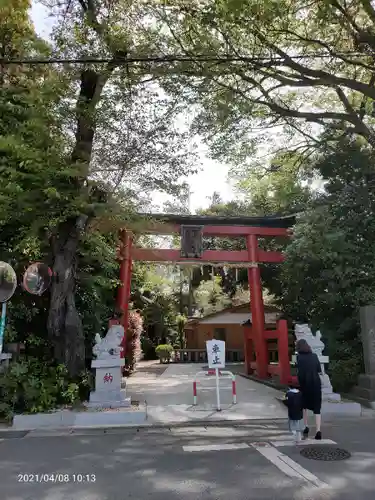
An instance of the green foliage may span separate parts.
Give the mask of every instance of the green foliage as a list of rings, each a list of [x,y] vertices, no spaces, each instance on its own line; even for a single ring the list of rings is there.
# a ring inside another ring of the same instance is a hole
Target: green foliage
[[[187,317],[185,315],[179,314],[176,317],[176,321],[178,332],[177,339],[177,343],[174,345],[176,346],[180,349],[185,347],[185,338],[184,329],[187,321]]]
[[[362,348],[360,339],[359,310],[361,306],[375,303],[375,296],[373,284],[375,279],[375,268],[373,254],[375,227],[375,162],[372,152],[363,148],[360,144],[347,141],[340,144],[335,153],[323,154],[314,167],[319,169],[327,182],[325,186],[326,193],[321,195],[299,219],[295,228],[293,240],[286,250],[286,260],[283,266],[283,276],[284,288],[281,302],[285,311],[296,320],[308,321],[321,330],[327,341],[327,349],[332,361],[331,369],[336,384],[353,385],[362,366]],[[346,376],[342,375],[347,366]]]
[[[153,267],[141,265],[137,267],[134,288],[138,289],[133,295],[133,299],[134,307],[142,311],[143,324],[145,335],[150,340],[153,347],[146,342],[145,346],[151,357],[153,357],[153,349],[159,343],[164,343],[172,339],[176,334],[174,333],[177,328],[176,321],[176,314],[179,304],[179,296],[177,290],[178,284],[174,280],[174,275],[172,269],[164,270],[166,275],[162,275],[161,267]]]
[[[288,148],[302,151],[306,148],[320,146],[324,140],[320,140],[313,124],[325,125],[339,137],[347,133],[360,135],[374,148],[374,141],[372,55],[375,48],[374,29],[375,9],[370,1],[348,2],[333,0],[310,2],[303,0],[260,0],[201,2],[196,0],[189,3],[179,0],[171,3],[169,8],[160,9],[157,16],[159,32],[167,25],[170,29],[169,46],[179,53],[183,49],[185,54],[208,54],[223,58],[228,55],[233,56],[235,61],[222,61],[218,64],[200,62],[192,67],[183,62],[178,68],[185,77],[171,79],[168,88],[186,96],[187,103],[199,109],[195,117],[194,127],[206,140],[213,156],[239,166],[253,163],[255,151],[260,144],[265,145],[267,152]]]
[[[169,344],[161,344],[157,346],[155,350],[156,354],[160,360],[161,363],[169,363],[172,356],[173,350],[173,346]]]
[[[116,255],[117,235],[112,233],[103,234],[98,231],[91,231],[83,237],[79,252],[79,264],[77,278],[77,288],[76,295],[77,307],[81,315],[85,336],[90,347],[96,333],[106,331],[108,324],[108,319],[113,316],[116,291],[119,285],[119,266]]]
[[[221,285],[221,277],[216,276],[214,280],[206,281],[202,281],[198,288],[194,292],[195,302],[200,315],[204,316],[224,309],[230,305],[231,301],[230,297],[223,292]]]
[[[80,250],[77,278],[77,292],[76,301],[78,310],[81,315],[86,344],[87,362],[88,368],[94,336],[98,332],[104,333],[108,327],[108,320],[113,316],[116,290],[119,283],[118,278],[119,268],[116,256],[116,236],[111,233],[104,235],[94,230],[84,236]],[[46,327],[49,302],[49,291],[39,297],[28,294],[21,287],[17,287],[16,291],[8,305],[8,313],[5,337],[5,342],[21,342],[25,344],[26,354],[48,360],[52,358]],[[0,260],[11,261],[18,275],[22,275],[26,266],[35,259],[44,261],[48,263],[49,257],[40,240],[35,239],[31,247],[26,241],[9,248],[9,243],[13,244],[18,233],[0,239]]]
[[[156,353],[155,350],[156,349],[153,341],[145,335],[144,335],[142,336],[141,337],[141,348],[143,355],[143,359],[146,360],[152,360],[157,359]]]
[[[24,413],[29,414],[49,411],[65,405],[73,405],[79,401],[82,389],[89,384],[89,379],[87,374],[83,374],[79,383],[69,379],[67,372],[65,367],[61,365],[55,366],[39,360],[35,358],[22,359],[18,362],[12,362],[7,370],[0,375],[0,393],[1,397],[0,414],[7,419],[11,418],[14,413]]]
[[[351,389],[356,384],[358,377],[358,375],[363,369],[360,355],[355,351],[349,348],[347,348],[347,357],[340,359],[333,359],[330,361],[329,372],[332,385],[335,391],[339,392],[345,392]]]
[[[66,89],[65,80],[55,69],[39,66],[24,66],[10,65],[2,68],[0,92],[0,172],[2,180],[0,188],[0,226],[21,225],[20,238],[32,238],[41,230],[52,227],[63,213],[67,214],[71,201],[72,190],[68,180],[72,173],[68,172],[64,160],[66,143],[61,129],[62,121],[57,112],[59,101]],[[3,57],[19,58],[45,56],[49,55],[50,49],[46,43],[38,39],[29,20],[28,13],[29,1],[17,0],[11,4],[5,2],[0,11],[0,37],[2,41]]]
[[[143,70],[130,73],[128,68],[89,64],[84,67],[64,67],[63,72],[55,66],[39,65],[9,65],[2,68],[0,91],[0,170],[2,181],[0,188],[0,230],[2,234],[1,253],[8,256],[19,268],[37,257],[51,265],[55,273],[50,295],[33,303],[32,314],[16,301],[13,317],[19,326],[26,315],[33,316],[33,328],[39,323],[40,336],[46,340],[45,326],[47,315],[51,355],[68,366],[70,373],[76,373],[84,363],[83,340],[90,353],[92,336],[103,328],[112,311],[110,306],[117,283],[114,238],[115,231],[126,223],[137,204],[148,202],[142,194],[156,190],[176,194],[181,187],[180,176],[196,170],[195,155],[189,144],[189,129],[173,126],[182,109],[182,105],[161,94],[149,81]],[[129,16],[145,15],[145,6],[138,4],[117,6],[112,10],[96,2],[90,2],[86,10],[79,5],[69,5],[67,9],[52,1],[56,23],[50,46],[38,39],[29,18],[30,1],[16,0],[11,6],[3,3],[0,10],[0,38],[4,57],[17,58],[42,57],[51,55],[79,57],[86,52],[116,57],[117,52],[135,41],[146,50],[147,42],[153,44],[153,29],[129,31]]]
[[[247,202],[247,211],[248,215],[257,216],[268,216],[278,214],[287,215],[302,211],[311,198],[311,191],[309,185],[313,179],[313,175],[311,171],[311,161],[306,156],[289,152],[276,155],[272,158],[268,165],[262,165],[257,168],[246,169],[236,173],[235,176],[238,181],[238,187],[244,195]]]
[[[255,168],[244,167],[237,170],[233,176],[237,183],[237,187],[243,196],[243,200],[216,204],[200,212],[206,215],[229,216],[265,216],[294,214],[305,209],[313,197],[311,189],[311,184],[318,176],[312,167],[312,161],[305,155],[289,152],[274,156],[269,163],[259,165]],[[280,296],[282,292],[281,268],[279,264],[263,264],[261,276],[264,288],[272,295]],[[247,286],[248,278],[246,269],[239,269],[237,275],[237,282],[233,269],[229,269],[226,274],[221,274],[223,292],[230,296],[233,300],[241,285]],[[210,238],[205,241],[207,248],[214,249],[243,250],[247,247],[244,238]],[[283,251],[288,243],[290,238],[260,238],[260,246],[266,250]]]

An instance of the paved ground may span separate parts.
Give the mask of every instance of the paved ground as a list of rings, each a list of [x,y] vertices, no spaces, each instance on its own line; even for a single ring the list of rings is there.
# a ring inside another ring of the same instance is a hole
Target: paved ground
[[[162,372],[158,371],[155,364],[149,363],[127,380],[127,393],[134,401],[147,402],[148,412],[148,422],[153,423],[173,423],[190,422],[201,419],[216,420],[242,420],[266,418],[286,418],[286,409],[274,399],[281,394],[274,389],[244,378],[238,375],[236,380],[237,390],[237,405],[232,405],[232,384],[231,379],[225,378],[220,381],[220,392],[223,411],[219,413],[215,411],[216,403],[215,377],[198,377],[198,405],[193,408],[193,382],[195,374],[203,369],[204,365],[192,364],[171,364]],[[237,368],[228,366],[228,370]]]
[[[157,429],[153,428],[99,431],[81,431],[69,436],[34,437],[30,434],[23,438],[1,440],[0,445],[1,460],[0,464],[1,500],[123,500],[127,499],[174,500],[307,500],[373,500],[375,490],[375,420],[364,418],[360,422],[342,421],[339,426],[324,426],[324,437],[332,440],[351,452],[352,458],[341,462],[317,462],[300,457],[300,449],[291,445],[285,422],[278,420],[254,421],[248,424],[234,424]],[[260,446],[260,442],[269,446]]]

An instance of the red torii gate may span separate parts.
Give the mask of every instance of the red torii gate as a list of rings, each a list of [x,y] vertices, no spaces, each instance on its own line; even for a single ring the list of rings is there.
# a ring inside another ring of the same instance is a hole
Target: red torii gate
[[[120,279],[122,284],[119,289],[117,299],[117,308],[122,314],[121,322],[125,329],[124,348],[125,344],[133,261],[156,262],[204,265],[223,263],[236,264],[240,267],[248,267],[248,277],[250,292],[251,318],[251,327],[244,327],[244,348],[246,372],[251,374],[254,370],[258,377],[263,379],[272,374],[278,374],[281,382],[288,383],[290,376],[290,367],[288,349],[288,329],[286,320],[279,320],[276,330],[266,331],[261,279],[259,263],[280,263],[284,260],[281,252],[262,250],[258,244],[258,238],[271,237],[288,237],[296,220],[294,216],[279,217],[275,216],[259,218],[251,217],[229,217],[187,216],[154,214],[144,216],[151,222],[141,231],[145,234],[168,234],[181,233],[182,227],[201,226],[203,236],[230,237],[245,237],[247,249],[239,251],[217,250],[204,250],[200,258],[181,258],[181,250],[171,249],[137,248],[133,244],[131,229],[122,229],[119,255],[120,261]],[[267,339],[277,339],[278,343],[279,365],[275,366],[268,365]],[[254,351],[256,359],[254,363],[253,358]]]

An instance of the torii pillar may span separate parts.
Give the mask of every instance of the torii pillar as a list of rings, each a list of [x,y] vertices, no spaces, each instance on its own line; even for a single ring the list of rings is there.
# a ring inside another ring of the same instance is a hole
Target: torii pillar
[[[261,279],[258,254],[258,244],[257,235],[251,234],[246,238],[249,258],[251,265],[248,270],[248,279],[250,291],[251,317],[252,328],[254,343],[254,348],[256,356],[257,370],[257,374],[259,378],[267,378],[268,374],[268,351],[265,336],[265,318]],[[249,364],[251,360],[245,360]]]
[[[123,350],[120,357],[125,357],[127,330],[128,326],[129,304],[131,288],[132,266],[132,258],[131,254],[132,246],[132,237],[130,233],[125,230],[121,231],[120,248],[120,253],[119,258],[121,259],[120,268],[120,279],[121,283],[117,297],[117,308],[122,314],[120,322],[124,328],[124,337],[122,343]]]

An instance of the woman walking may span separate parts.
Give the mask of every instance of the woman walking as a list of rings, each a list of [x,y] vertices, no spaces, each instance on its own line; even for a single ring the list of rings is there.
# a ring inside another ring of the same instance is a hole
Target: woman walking
[[[322,372],[320,363],[316,354],[311,351],[311,348],[305,339],[299,339],[296,345],[297,355],[297,366],[299,386],[302,393],[304,427],[303,435],[306,440],[309,433],[307,409],[311,411],[315,414],[316,430],[315,439],[320,440],[322,439],[321,430],[321,407],[322,403],[321,382],[320,376]]]

